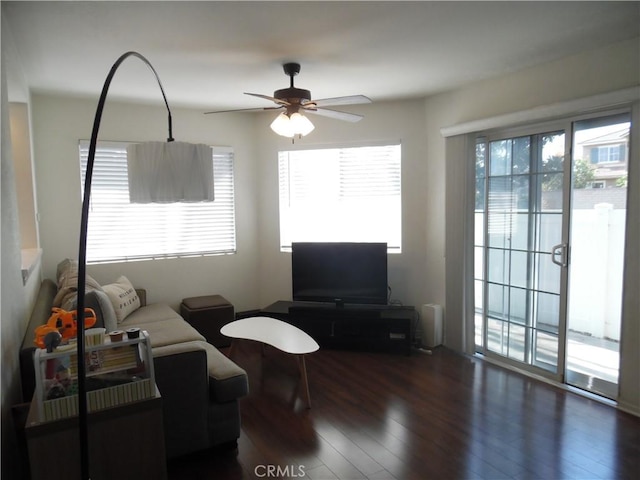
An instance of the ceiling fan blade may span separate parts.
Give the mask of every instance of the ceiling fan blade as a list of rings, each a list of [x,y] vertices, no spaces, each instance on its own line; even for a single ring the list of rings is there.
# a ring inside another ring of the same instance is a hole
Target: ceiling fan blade
[[[270,96],[261,94],[252,93],[244,92],[247,95],[254,96],[260,98],[261,98],[272,101],[278,104],[285,105],[289,105],[289,102]]]
[[[315,103],[319,107],[331,106],[340,105],[346,105],[361,104],[372,103],[372,101],[367,97],[363,95],[353,95],[351,96],[347,96],[328,98],[314,100],[310,103]]]
[[[364,116],[362,115],[327,109],[305,109],[305,113],[306,112],[317,115],[350,122],[357,122],[361,120]]]
[[[239,112],[250,112],[254,111],[275,110],[281,109],[285,106],[280,105],[282,106],[272,107],[267,107],[240,109],[235,109],[216,111],[212,111],[204,112],[205,115],[208,114],[226,113]]]

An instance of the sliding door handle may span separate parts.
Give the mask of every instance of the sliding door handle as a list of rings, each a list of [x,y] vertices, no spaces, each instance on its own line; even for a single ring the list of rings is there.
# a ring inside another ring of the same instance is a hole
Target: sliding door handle
[[[551,252],[551,258],[552,262],[562,267],[568,267],[568,257],[567,253],[568,249],[568,245],[564,243],[552,247]],[[560,259],[558,261],[558,255]]]

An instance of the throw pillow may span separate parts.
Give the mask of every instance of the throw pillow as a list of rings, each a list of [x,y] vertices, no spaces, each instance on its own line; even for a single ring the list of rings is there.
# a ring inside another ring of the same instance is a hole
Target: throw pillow
[[[115,312],[109,297],[104,291],[97,291],[97,289],[94,293],[96,297],[98,303],[103,316],[103,325],[107,332],[110,332],[117,329],[117,320]]]
[[[58,290],[52,305],[55,307],[59,307],[72,301],[77,292],[78,270],[78,261],[65,258],[58,266],[57,271],[57,280]],[[85,292],[96,290],[101,291],[102,289],[99,283],[87,274],[85,278]]]
[[[116,314],[110,299],[104,291],[100,290],[94,290],[87,293],[85,297],[85,307],[91,308],[96,312],[97,320],[95,327],[104,327],[108,333],[118,328]],[[77,306],[77,296],[74,296],[72,299],[61,307],[65,310],[76,310]]]
[[[140,307],[140,300],[135,289],[130,282],[125,276],[121,276],[113,283],[102,287],[104,292],[107,294],[113,306],[118,324],[122,323],[126,317]]]

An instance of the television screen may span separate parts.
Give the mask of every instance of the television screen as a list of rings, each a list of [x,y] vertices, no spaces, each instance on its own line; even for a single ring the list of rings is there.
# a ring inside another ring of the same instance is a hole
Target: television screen
[[[362,304],[386,304],[388,295],[387,266],[387,243],[319,243],[293,242],[292,247],[292,281],[294,301],[308,301]]]

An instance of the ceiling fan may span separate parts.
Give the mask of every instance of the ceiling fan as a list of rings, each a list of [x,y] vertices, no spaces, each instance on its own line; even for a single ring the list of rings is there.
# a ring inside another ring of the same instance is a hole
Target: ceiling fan
[[[302,113],[308,113],[345,121],[356,122],[362,119],[361,115],[324,108],[330,106],[372,103],[370,99],[363,95],[355,95],[312,100],[311,94],[309,90],[294,87],[294,78],[300,71],[300,63],[284,63],[283,68],[285,74],[290,77],[290,87],[276,90],[272,96],[244,92],[248,95],[272,101],[277,105],[272,107],[242,109],[206,112],[204,114],[264,110],[282,110],[281,114],[275,119],[271,126],[274,131],[283,136],[292,137],[297,134],[301,136],[308,134],[315,127]]]

